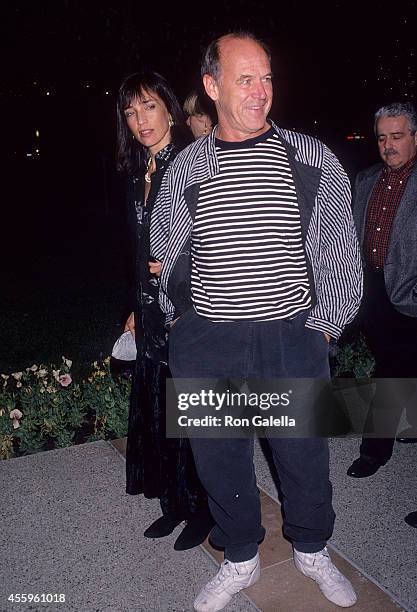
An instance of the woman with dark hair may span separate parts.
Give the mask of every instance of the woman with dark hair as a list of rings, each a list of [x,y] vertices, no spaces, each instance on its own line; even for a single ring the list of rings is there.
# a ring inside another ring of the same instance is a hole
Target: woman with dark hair
[[[167,439],[165,434],[166,380],[170,375],[167,363],[167,333],[163,314],[159,307],[158,299],[160,262],[151,261],[149,235],[151,214],[163,176],[169,164],[187,141],[187,130],[179,103],[166,80],[158,73],[147,71],[129,76],[120,87],[117,104],[117,130],[118,136],[117,169],[127,177],[127,192],[128,219],[134,245],[135,261],[135,291],[131,314],[126,322],[125,331],[129,330],[135,336],[137,356],[132,386],[126,453],[126,492],[133,495],[142,493],[148,498],[159,497],[163,514],[143,533],[147,537],[162,537],[168,535],[185,519],[188,523],[173,545],[176,550],[183,550],[201,544],[214,524],[208,509],[206,494],[197,476],[188,439]]]

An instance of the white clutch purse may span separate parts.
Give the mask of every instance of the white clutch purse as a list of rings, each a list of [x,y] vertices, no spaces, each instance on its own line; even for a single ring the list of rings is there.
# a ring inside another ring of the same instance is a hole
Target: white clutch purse
[[[130,331],[126,331],[117,339],[113,347],[112,352],[112,357],[119,360],[126,361],[132,361],[136,360],[137,351],[136,346],[135,339]]]

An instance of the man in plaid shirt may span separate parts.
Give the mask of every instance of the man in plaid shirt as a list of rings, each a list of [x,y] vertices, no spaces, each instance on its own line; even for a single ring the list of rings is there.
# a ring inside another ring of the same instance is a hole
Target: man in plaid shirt
[[[360,172],[356,180],[354,202],[354,216],[362,249],[364,268],[364,293],[361,324],[366,339],[375,357],[376,367],[375,377],[384,380],[378,381],[375,396],[367,417],[359,456],[348,469],[347,475],[358,478],[371,476],[391,458],[395,433],[405,404],[407,404],[407,417],[410,427],[396,438],[401,442],[417,442],[417,410],[415,404],[415,380],[417,376],[417,168],[416,160],[417,140],[417,115],[414,106],[408,102],[390,104],[379,109],[375,115],[375,132],[382,163]],[[393,379],[415,379],[395,383]],[[373,433],[377,437],[366,437]]]

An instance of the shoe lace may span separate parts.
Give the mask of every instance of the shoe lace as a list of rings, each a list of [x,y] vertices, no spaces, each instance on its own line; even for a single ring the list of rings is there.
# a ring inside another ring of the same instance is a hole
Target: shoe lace
[[[333,564],[327,551],[325,551],[316,555],[313,561],[313,565],[321,574],[327,576],[325,577],[332,580],[339,583],[341,575],[339,571],[334,564]]]
[[[233,571],[232,567],[228,561],[229,560],[225,560],[222,564],[218,572],[214,578],[210,582],[207,587],[214,590],[220,586],[221,586],[224,581],[232,575]]]

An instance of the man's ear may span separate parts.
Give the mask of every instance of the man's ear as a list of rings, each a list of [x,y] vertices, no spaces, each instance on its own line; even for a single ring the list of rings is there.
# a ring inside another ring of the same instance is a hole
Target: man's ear
[[[217,84],[215,80],[211,75],[205,74],[203,77],[203,84],[206,92],[209,97],[214,101],[218,100],[218,89]]]

